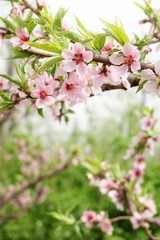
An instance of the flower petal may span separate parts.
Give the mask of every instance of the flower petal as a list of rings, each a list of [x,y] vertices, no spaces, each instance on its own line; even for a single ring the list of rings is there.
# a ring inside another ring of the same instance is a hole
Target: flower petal
[[[132,72],[134,72],[140,69],[141,67],[139,62],[134,62],[131,64],[131,68]]]
[[[62,51],[62,57],[65,59],[73,59],[74,57],[74,56],[73,52],[67,49],[66,49]]]
[[[81,43],[77,42],[72,46],[72,52],[75,54],[83,54],[85,52],[85,48],[84,47]]]
[[[83,54],[83,61],[87,62],[91,62],[93,59],[93,52],[91,51],[85,51]]]
[[[110,62],[115,65],[119,65],[123,63],[124,63],[124,57],[117,57],[117,54],[116,53],[112,54],[109,58]]]
[[[132,53],[134,49],[133,50],[133,45],[132,45],[129,43],[125,43],[125,45],[123,47],[123,52],[125,56],[129,56],[133,54]]]
[[[63,63],[62,66],[63,70],[67,72],[71,72],[76,69],[76,62],[71,60],[65,60],[61,62]]]

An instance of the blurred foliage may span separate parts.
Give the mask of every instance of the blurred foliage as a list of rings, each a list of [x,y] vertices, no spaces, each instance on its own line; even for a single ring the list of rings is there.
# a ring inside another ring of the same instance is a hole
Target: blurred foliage
[[[97,211],[106,210],[110,217],[115,217],[120,213],[115,208],[111,201],[106,196],[102,196],[96,188],[89,186],[86,174],[86,169],[80,164],[65,171],[54,178],[43,181],[49,186],[50,191],[45,201],[40,204],[35,203],[33,207],[28,209],[24,215],[19,219],[8,222],[0,227],[0,240],[7,240],[71,240],[69,239],[78,240],[82,239],[89,240],[131,240],[142,240],[146,239],[146,233],[141,229],[133,232],[130,222],[126,221],[119,222],[114,224],[115,228],[113,236],[109,237],[97,229],[88,229],[83,226],[64,226],[58,221],[52,217],[50,213],[54,211],[62,213],[70,213],[78,220],[81,216],[83,211],[87,209]],[[88,119],[88,127],[85,131],[80,129],[76,123],[68,138],[64,139],[59,139],[58,134],[55,141],[50,144],[52,147],[51,152],[56,151],[58,147],[63,148],[69,157],[73,151],[77,151],[83,157],[98,159],[102,161],[106,160],[113,164],[119,163],[123,169],[127,168],[131,163],[122,159],[130,143],[131,139],[138,131],[139,120],[142,115],[136,106],[132,106],[130,110],[124,111],[121,114],[102,119],[94,114],[90,113]],[[18,149],[16,143],[17,139],[22,138],[27,142],[28,146],[33,145],[40,151],[44,151],[43,139],[33,136],[31,127],[26,127],[24,132],[13,120],[5,125],[1,130],[0,137],[0,153],[1,173],[0,177],[1,181],[1,186],[4,185],[14,183],[19,179],[24,178],[20,174],[20,162],[18,158]],[[148,167],[146,172],[145,181],[146,187],[154,197],[160,214],[160,185],[159,176],[160,166],[158,161],[158,148],[156,155],[152,160],[148,158]],[[2,212],[9,213],[10,207],[7,206]],[[57,164],[56,155],[53,158],[53,164]],[[11,156],[8,161],[6,155]],[[153,228],[154,235],[156,230]]]

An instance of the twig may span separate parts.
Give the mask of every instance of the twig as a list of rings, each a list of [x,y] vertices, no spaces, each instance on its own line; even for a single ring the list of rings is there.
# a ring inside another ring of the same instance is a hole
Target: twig
[[[30,9],[30,10],[38,16],[39,16],[39,12],[37,8],[34,8],[32,4],[30,4],[27,0],[23,0],[23,2],[26,8]]]
[[[53,177],[64,171],[66,169],[70,167],[71,165],[72,167],[72,162],[67,162],[62,164],[61,164],[56,167],[51,171],[50,171],[44,175],[39,176],[31,181],[29,182],[21,188],[13,193],[9,196],[5,198],[0,200],[0,208],[1,208],[7,203],[20,195],[26,190],[31,187],[35,186],[36,185],[40,182],[42,181]]]

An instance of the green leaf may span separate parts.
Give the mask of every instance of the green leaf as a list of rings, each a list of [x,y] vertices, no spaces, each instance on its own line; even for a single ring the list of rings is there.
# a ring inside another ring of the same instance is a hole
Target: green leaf
[[[57,13],[54,20],[53,27],[53,31],[55,36],[58,40],[61,46],[64,47],[65,45],[64,39],[63,37],[62,26],[62,22],[63,18],[65,15],[67,11],[66,9],[62,8],[60,8]]]
[[[86,37],[91,38],[92,38],[92,34],[86,29],[79,19],[75,16],[77,24],[79,28],[80,33],[86,38]]]
[[[42,117],[44,118],[43,110],[44,109],[40,108],[38,109],[37,110],[38,114]]]
[[[101,51],[101,50],[103,47],[105,43],[106,38],[106,34],[99,34],[94,38],[93,43],[94,47],[99,51]]]
[[[44,62],[43,63],[39,69],[36,71],[39,73],[44,71],[48,69],[54,65],[56,63],[62,60],[63,59],[62,56],[55,56],[57,57],[46,58],[48,59]]]
[[[27,42],[27,44],[36,48],[44,50],[50,52],[61,53],[62,51],[63,50],[59,48],[56,44],[57,43],[50,43],[50,42],[46,44],[42,44],[34,42]]]
[[[8,103],[12,103],[12,100],[8,98],[2,90],[0,90],[0,96],[4,101]]]
[[[11,82],[21,87],[21,83],[20,82],[16,80],[11,77],[4,74],[0,74],[0,76],[4,78],[9,80]]]
[[[36,26],[38,22],[37,19],[31,19],[27,25],[28,33],[29,31],[30,35]]]
[[[56,219],[63,222],[68,225],[72,225],[76,223],[74,222],[76,222],[74,217],[72,216],[69,217],[59,213],[55,212],[51,212],[50,215],[54,217]]]
[[[147,81],[148,80],[144,80],[139,86],[136,92],[137,94],[142,88],[143,90],[143,87]]]
[[[0,16],[0,20],[4,23],[7,28],[12,30],[15,31],[16,27],[16,25],[14,24],[6,18],[4,18]]]
[[[124,29],[117,26],[113,24],[107,22],[103,20],[102,21],[105,25],[107,27],[107,31],[111,37],[112,37],[119,43],[123,46],[126,42],[129,42],[130,44],[130,40],[129,38],[125,32]]]
[[[78,35],[78,34],[71,31],[64,31],[63,33],[63,37],[64,36],[74,42],[78,42],[82,43],[83,41],[82,37]]]
[[[25,51],[19,48],[12,48],[13,56],[9,59],[13,59],[26,58],[30,58],[28,57],[33,56],[34,58],[35,54]]]

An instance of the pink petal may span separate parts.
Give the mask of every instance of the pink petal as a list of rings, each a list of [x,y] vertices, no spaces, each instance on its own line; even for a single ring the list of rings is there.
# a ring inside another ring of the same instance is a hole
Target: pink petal
[[[46,94],[48,95],[52,95],[53,93],[53,88],[51,84],[49,85],[47,85],[46,90]]]
[[[33,98],[39,98],[40,96],[39,91],[36,90],[32,92],[31,95]]]
[[[85,52],[85,48],[84,47],[81,43],[77,42],[72,46],[72,50],[74,54],[83,54]]]
[[[149,81],[145,84],[143,88],[145,92],[149,93],[156,92],[158,83],[156,82],[158,81],[151,81],[153,80]]]
[[[73,59],[74,57],[74,56],[73,52],[67,49],[66,49],[62,51],[62,57],[65,59]]]
[[[141,67],[139,62],[134,62],[131,64],[131,68],[132,72],[134,72],[140,69]]]
[[[93,79],[93,84],[96,89],[102,86],[105,82],[106,78],[105,79],[104,75],[99,75],[101,76],[98,76],[94,78]]]
[[[155,70],[158,75],[160,75],[160,61],[158,61],[155,65]]]
[[[19,46],[24,42],[20,41],[22,40],[17,37],[12,37],[14,38],[10,38],[12,39],[10,40],[14,47],[17,47]]]
[[[26,44],[22,44],[21,48],[24,50],[26,50],[30,48],[30,46]]]
[[[122,79],[122,82],[125,88],[128,89],[129,89],[131,85],[127,79]]]
[[[153,71],[149,69],[146,69],[141,71],[141,75],[144,80],[155,80],[156,78],[156,77]]]
[[[133,50],[133,45],[132,45],[129,43],[125,43],[125,45],[123,47],[123,52],[125,56],[130,56],[132,53],[134,49]]]
[[[109,58],[110,62],[115,65],[119,65],[123,63],[124,63],[124,57],[117,57],[117,54],[116,53],[112,54]]]
[[[71,60],[65,60],[61,63],[63,63],[63,67],[62,65],[63,70],[67,72],[71,72],[76,69],[76,62]]]
[[[36,100],[36,104],[37,108],[43,108],[45,104],[45,101],[43,99],[39,98]]]
[[[125,72],[126,74],[128,70],[128,66],[129,65],[125,64],[124,65],[117,67],[117,70],[121,76],[125,74]]]
[[[77,69],[76,67],[78,74],[83,75],[84,75],[87,69],[85,64],[81,62],[82,63],[78,64]]]
[[[93,59],[93,52],[91,51],[85,51],[83,54],[83,60],[86,62],[91,62]]]
[[[132,53],[132,58],[135,60],[139,60],[140,56],[140,54],[139,50],[135,49]]]
[[[53,97],[49,96],[48,95],[45,99],[45,104],[47,105],[51,105],[55,103],[55,99]]]
[[[46,91],[46,86],[42,84],[38,84],[37,87],[37,89],[39,92]]]

